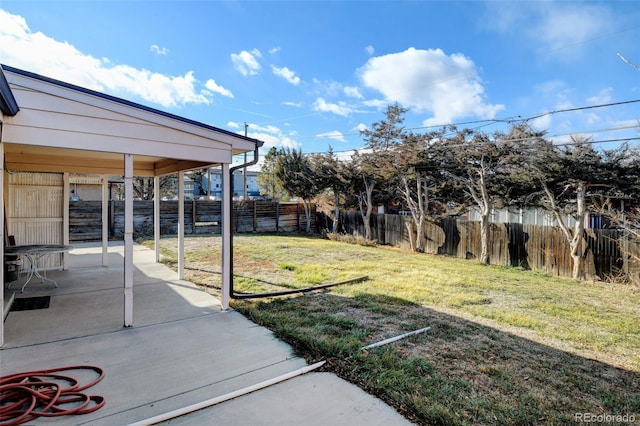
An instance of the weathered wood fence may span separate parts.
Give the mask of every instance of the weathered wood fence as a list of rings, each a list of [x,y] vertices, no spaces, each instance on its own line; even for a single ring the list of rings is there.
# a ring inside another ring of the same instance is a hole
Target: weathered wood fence
[[[529,269],[544,271],[554,275],[568,277],[572,276],[572,262],[568,243],[559,227],[510,223],[493,223],[490,229],[490,264],[505,266],[519,266]],[[589,230],[584,233],[583,249],[588,278],[601,279],[617,278],[623,273],[639,275],[640,266],[633,258],[637,258],[640,245],[637,241],[630,241],[623,231],[611,229]],[[429,253],[447,255],[463,258],[479,258],[481,251],[481,231],[480,222],[457,219],[446,219],[437,224],[430,223],[425,225],[425,251]],[[412,218],[398,215],[373,214],[371,220],[372,238],[381,244],[410,248],[409,236],[406,224]],[[364,235],[364,226],[359,212],[342,211],[340,215],[340,232]],[[318,228],[331,229],[331,221],[318,218]]]
[[[259,201],[235,201],[233,207],[233,229],[237,232],[288,232],[305,231],[306,219],[302,204]],[[70,219],[70,241],[83,241],[100,240],[102,233],[102,201],[79,201],[70,203],[69,213]],[[184,202],[184,225],[186,234],[221,233],[221,201],[196,200]],[[153,201],[134,201],[134,237],[153,235]],[[161,235],[177,234],[178,224],[178,201],[160,201],[160,223]],[[109,237],[115,239],[122,239],[124,231],[124,201],[110,201],[108,206],[109,214]],[[312,215],[312,227],[315,227],[315,210]]]
[[[491,227],[490,264],[505,266],[519,266],[529,269],[544,271],[554,275],[570,277],[572,273],[572,263],[568,244],[559,227],[510,223],[494,223]],[[588,277],[596,279],[614,279],[625,274],[638,277],[640,266],[634,259],[640,258],[640,243],[630,239],[620,230],[608,229],[590,230],[585,231],[583,247]],[[235,232],[304,232],[306,221],[302,204],[259,201],[235,201],[233,209],[233,228]],[[429,253],[454,256],[462,258],[479,258],[481,253],[480,222],[459,219],[446,219],[437,224],[429,223],[425,225],[425,251]],[[88,241],[101,239],[101,201],[80,201],[70,203],[70,241]],[[185,202],[185,234],[221,233],[221,201],[198,200]],[[412,218],[397,215],[373,214],[371,221],[373,237],[378,243],[408,248],[410,244],[406,223]],[[153,201],[134,201],[134,233],[136,237],[153,235]],[[177,235],[178,217],[178,201],[161,201],[161,235]],[[124,201],[109,201],[109,236],[114,239],[122,239],[124,230]],[[359,212],[341,211],[339,232],[364,235],[364,226]],[[312,229],[319,231],[331,229],[331,219],[320,213],[316,215],[314,210],[312,217]]]

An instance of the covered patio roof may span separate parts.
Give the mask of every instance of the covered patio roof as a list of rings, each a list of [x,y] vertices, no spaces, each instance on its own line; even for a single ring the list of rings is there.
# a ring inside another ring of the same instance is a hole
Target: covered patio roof
[[[222,167],[223,183],[223,252],[223,288],[229,286],[231,266],[231,228],[229,218],[231,213],[230,166],[234,155],[252,151],[256,154],[261,141],[102,93],[8,66],[2,64],[0,71],[0,189],[3,207],[0,211],[0,220],[4,223],[4,173],[14,171],[99,174],[125,176],[125,268],[124,281],[125,313],[124,326],[133,326],[132,272],[133,201],[132,180],[133,176],[154,177],[157,186],[159,176],[177,172],[182,183],[184,171],[215,166]],[[223,307],[228,306],[229,291],[223,291]],[[4,344],[4,327],[0,322],[0,345]],[[0,281],[4,282],[4,268],[1,268]],[[4,316],[4,307],[0,305],[0,316]],[[155,198],[159,216],[159,197]],[[7,240],[2,227],[3,242]],[[3,244],[0,257],[4,258]],[[159,239],[159,227],[155,236]]]
[[[2,64],[0,81],[0,109],[2,113],[2,143],[6,143],[5,158],[7,170],[86,173],[124,174],[122,154],[132,154],[135,176],[156,176],[213,165],[231,163],[231,156],[254,150],[256,146],[262,146],[261,141],[125,100],[8,66]]]

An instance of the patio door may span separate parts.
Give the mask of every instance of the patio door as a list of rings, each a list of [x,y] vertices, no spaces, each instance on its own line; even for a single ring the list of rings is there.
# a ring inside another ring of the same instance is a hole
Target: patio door
[[[7,235],[13,235],[17,245],[36,244],[63,244],[63,204],[64,184],[63,173],[8,172],[6,176],[6,207]],[[61,269],[63,264],[61,254],[47,256],[39,261],[39,268],[46,269]]]

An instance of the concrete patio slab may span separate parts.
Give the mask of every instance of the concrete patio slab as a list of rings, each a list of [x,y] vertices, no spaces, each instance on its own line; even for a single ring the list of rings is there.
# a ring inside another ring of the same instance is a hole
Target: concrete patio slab
[[[294,354],[291,347],[278,339],[268,330],[255,324],[233,310],[222,311],[218,300],[189,282],[175,279],[176,273],[154,261],[153,252],[137,245],[134,254],[134,328],[123,328],[123,267],[121,246],[110,247],[109,267],[101,267],[100,247],[84,245],[70,252],[68,270],[48,274],[58,281],[58,288],[38,283],[30,284],[19,297],[51,295],[49,309],[10,312],[5,321],[5,345],[0,352],[0,375],[72,365],[94,365],[105,369],[105,379],[85,392],[106,397],[106,406],[91,414],[37,420],[37,424],[57,424],[125,425],[233,392],[305,367],[306,362]],[[411,424],[392,408],[353,385],[329,373],[309,373],[164,423],[180,425],[211,424],[230,425],[354,425]]]

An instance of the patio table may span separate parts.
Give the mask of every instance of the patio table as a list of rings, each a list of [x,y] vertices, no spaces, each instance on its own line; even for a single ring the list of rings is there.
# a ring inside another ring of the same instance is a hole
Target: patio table
[[[5,247],[4,252],[5,256],[10,256],[23,255],[29,262],[29,267],[27,271],[27,279],[22,286],[21,292],[24,292],[24,289],[34,276],[41,279],[41,282],[50,281],[54,287],[58,287],[56,281],[46,277],[46,270],[43,276],[38,269],[38,260],[48,255],[66,252],[74,248],[69,245],[59,245],[35,244],[33,245],[18,245]],[[10,287],[15,281],[9,284],[9,289]]]

